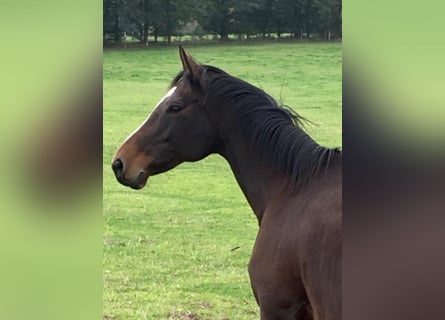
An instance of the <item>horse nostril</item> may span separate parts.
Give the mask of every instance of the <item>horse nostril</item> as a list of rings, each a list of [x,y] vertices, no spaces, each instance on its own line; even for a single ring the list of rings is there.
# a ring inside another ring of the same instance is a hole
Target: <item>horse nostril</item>
[[[112,164],[112,168],[116,176],[121,176],[123,171],[123,163],[120,159],[116,159]]]

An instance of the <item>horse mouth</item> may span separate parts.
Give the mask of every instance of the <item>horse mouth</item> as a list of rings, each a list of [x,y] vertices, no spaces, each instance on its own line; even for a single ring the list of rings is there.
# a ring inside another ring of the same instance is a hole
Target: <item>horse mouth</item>
[[[147,172],[143,171],[142,170],[134,180],[130,181],[121,176],[117,176],[118,181],[122,184],[136,190],[140,190],[140,189],[144,188],[147,183],[149,175]]]
[[[148,175],[145,171],[141,171],[135,180],[130,184],[129,185],[130,188],[137,190],[144,188],[147,183],[148,179]]]

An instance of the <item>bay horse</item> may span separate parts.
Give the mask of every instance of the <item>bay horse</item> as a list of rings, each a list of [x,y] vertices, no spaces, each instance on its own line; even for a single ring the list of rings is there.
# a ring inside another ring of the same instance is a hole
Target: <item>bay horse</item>
[[[136,189],[143,188],[151,176],[165,172],[186,161],[198,161],[213,153],[219,154],[227,160],[241,189],[258,219],[259,230],[248,267],[253,292],[260,309],[261,320],[309,319],[322,320],[341,320],[341,294],[342,200],[342,151],[338,148],[327,148],[319,145],[302,129],[300,116],[287,108],[281,106],[264,91],[213,66],[199,64],[180,47],[179,51],[183,69],[173,80],[168,91],[144,123],[129,136],[118,150],[112,162],[112,168],[118,181],[123,185]]]

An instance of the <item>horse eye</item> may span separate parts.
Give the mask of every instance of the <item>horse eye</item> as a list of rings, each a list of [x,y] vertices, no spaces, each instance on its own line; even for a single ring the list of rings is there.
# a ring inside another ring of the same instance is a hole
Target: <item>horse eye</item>
[[[167,110],[167,112],[176,113],[182,110],[183,107],[181,105],[177,105],[177,104],[175,105],[170,105]]]

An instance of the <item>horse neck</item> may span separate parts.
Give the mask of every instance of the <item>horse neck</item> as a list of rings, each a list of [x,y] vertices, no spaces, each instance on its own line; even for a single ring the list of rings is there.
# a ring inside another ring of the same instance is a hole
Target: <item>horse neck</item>
[[[254,148],[242,131],[246,123],[240,125],[240,111],[233,104],[247,108],[270,103],[272,99],[257,89],[241,81],[228,77],[222,76],[211,81],[213,90],[217,92],[207,97],[207,102],[210,106],[212,121],[218,128],[220,139],[215,151],[223,156],[230,165],[239,185],[256,215],[260,224],[264,213],[270,203],[279,201],[288,195],[295,192],[291,185],[297,186],[306,182],[314,172],[320,168],[316,163],[321,163],[325,157],[330,151],[320,146],[300,129],[289,125],[289,121],[279,122],[264,128],[261,132],[276,133],[280,126],[280,136],[293,137],[277,149],[267,150],[268,154],[273,156],[267,158]],[[299,155],[307,155],[298,158],[299,166],[296,171],[292,164],[298,162],[294,155],[299,152],[303,152]],[[248,98],[250,100],[247,106],[241,101]],[[288,162],[282,164],[283,159]],[[276,164],[280,162],[280,169]],[[314,157],[315,162],[309,157]]]
[[[221,153],[223,157],[227,160],[242,191],[260,223],[267,206],[271,202],[275,196],[276,192],[280,186],[280,180],[276,178],[279,176],[266,164],[262,161],[259,161],[260,157],[248,152],[248,148],[241,143],[235,143],[232,145],[225,145],[224,152]]]
[[[242,136],[239,128],[228,128],[220,130],[222,143],[218,153],[224,157],[228,162],[241,189],[254,212],[260,224],[267,205],[276,199],[277,195],[282,195],[285,188],[283,181],[276,169],[259,154],[251,149],[248,144]]]

